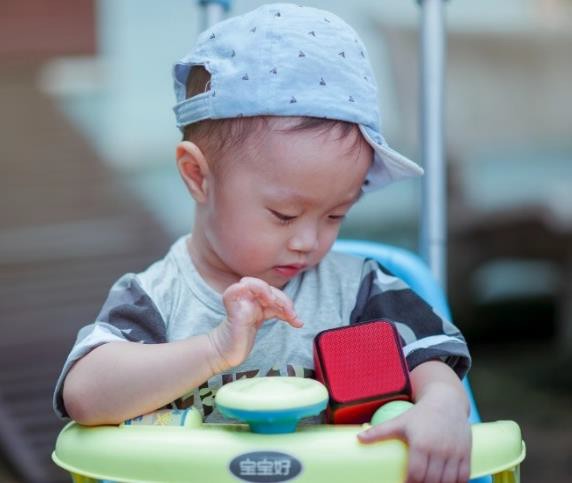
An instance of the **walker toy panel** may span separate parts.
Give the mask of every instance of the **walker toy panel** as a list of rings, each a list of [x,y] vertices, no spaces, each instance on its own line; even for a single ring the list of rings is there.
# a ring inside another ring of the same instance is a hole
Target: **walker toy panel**
[[[356,478],[364,482],[383,481],[389,483],[404,481],[408,449],[402,441],[394,440],[365,445],[359,443],[355,435],[363,428],[355,425],[339,426],[327,425],[303,426],[293,433],[283,434],[258,434],[250,432],[247,425],[204,424],[200,427],[168,426],[106,426],[89,428],[71,422],[63,429],[58,438],[53,458],[58,465],[76,475],[76,482],[89,483],[90,479],[129,482],[187,482],[289,481],[295,478],[299,482],[326,483],[346,482]],[[518,481],[518,466],[525,456],[525,449],[518,425],[510,420],[472,425],[473,439],[471,478],[496,473],[496,481]]]

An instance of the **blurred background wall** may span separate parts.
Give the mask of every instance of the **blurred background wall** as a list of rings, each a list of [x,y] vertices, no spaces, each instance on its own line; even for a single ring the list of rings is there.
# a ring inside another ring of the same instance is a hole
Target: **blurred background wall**
[[[161,256],[175,238],[191,229],[194,207],[176,173],[173,149],[180,136],[174,125],[171,64],[190,49],[201,27],[201,11],[193,0],[77,0],[30,1],[4,0],[0,9],[0,174],[0,321],[2,325],[0,377],[0,481],[57,481],[65,476],[51,467],[48,456],[60,423],[51,416],[50,390],[78,328],[93,318],[113,281],[125,271],[137,271]],[[449,295],[456,321],[468,337],[475,361],[470,377],[483,420],[514,419],[520,423],[530,452],[522,470],[524,481],[568,481],[572,470],[568,449],[572,443],[572,204],[572,0],[452,0],[447,3],[448,41],[446,146],[449,178]],[[418,4],[412,0],[298,1],[332,11],[350,23],[363,37],[376,73],[385,134],[391,145],[413,159],[419,159],[418,102]],[[421,183],[409,180],[367,196],[352,210],[341,236],[384,241],[416,250]],[[235,0],[231,14],[241,14],[266,2],[254,0]]]

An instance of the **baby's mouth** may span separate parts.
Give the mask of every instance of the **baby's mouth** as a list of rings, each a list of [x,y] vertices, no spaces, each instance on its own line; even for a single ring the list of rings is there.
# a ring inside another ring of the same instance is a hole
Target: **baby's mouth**
[[[274,270],[280,274],[287,277],[292,277],[296,275],[306,268],[308,266],[304,264],[291,264],[289,265],[278,265],[274,267]]]

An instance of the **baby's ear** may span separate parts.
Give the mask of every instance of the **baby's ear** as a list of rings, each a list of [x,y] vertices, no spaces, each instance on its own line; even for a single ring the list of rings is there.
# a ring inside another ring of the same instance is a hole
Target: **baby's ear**
[[[210,169],[206,160],[198,146],[190,141],[182,141],[177,145],[176,156],[178,169],[181,176],[191,195],[198,204],[206,201],[207,193],[207,179],[210,173]]]

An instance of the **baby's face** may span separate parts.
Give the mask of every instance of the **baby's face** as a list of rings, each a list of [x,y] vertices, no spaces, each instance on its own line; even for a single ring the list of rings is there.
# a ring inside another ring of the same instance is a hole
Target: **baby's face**
[[[351,149],[358,133],[357,129],[344,139],[339,139],[338,129],[324,133],[315,131],[290,133],[277,132],[274,128],[264,136],[251,138],[237,151],[227,154],[222,173],[213,178],[206,205],[203,230],[211,253],[209,258],[217,264],[217,270],[236,275],[237,280],[243,276],[257,277],[276,287],[282,287],[296,275],[320,262],[335,241],[343,218],[360,196],[362,184],[373,157],[373,149],[363,140]],[[277,118],[272,124],[279,127],[289,120]]]

